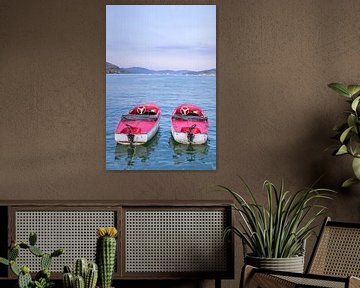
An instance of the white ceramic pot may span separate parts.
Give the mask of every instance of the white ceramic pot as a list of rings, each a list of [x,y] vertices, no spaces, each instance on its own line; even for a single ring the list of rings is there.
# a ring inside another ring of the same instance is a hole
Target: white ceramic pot
[[[298,256],[286,258],[271,258],[255,257],[250,255],[246,255],[245,259],[245,263],[252,266],[264,269],[266,269],[278,271],[282,271],[302,273],[304,272],[304,256]]]

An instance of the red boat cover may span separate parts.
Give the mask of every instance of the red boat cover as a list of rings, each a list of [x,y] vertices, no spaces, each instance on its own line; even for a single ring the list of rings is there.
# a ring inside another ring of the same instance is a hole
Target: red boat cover
[[[187,133],[191,132],[194,134],[208,134],[208,120],[204,112],[200,107],[193,104],[182,104],[174,109],[171,120],[172,128],[177,132],[183,133]]]
[[[122,118],[119,122],[114,133],[119,134],[145,134],[149,132],[158,122],[160,118],[161,111],[159,107],[155,104],[140,104],[131,109],[127,115],[130,115],[132,117],[124,117],[124,114]]]
[[[136,106],[128,112],[130,113],[128,114],[132,114],[149,115],[156,115],[160,110],[160,109],[157,105],[153,104],[141,104]]]
[[[122,129],[120,133],[127,134],[141,134],[141,128],[137,127],[124,127],[126,128]]]
[[[197,134],[201,133],[201,130],[198,128],[185,127],[181,127],[181,128],[180,132],[185,133],[190,133]]]
[[[183,104],[177,107],[176,107],[173,113],[173,115],[178,114],[193,116],[202,116],[204,117],[205,115],[201,108],[193,104]]]

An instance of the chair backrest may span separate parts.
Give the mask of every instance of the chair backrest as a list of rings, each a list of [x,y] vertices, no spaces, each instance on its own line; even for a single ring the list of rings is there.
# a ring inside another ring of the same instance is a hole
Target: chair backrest
[[[360,277],[360,224],[351,223],[333,222],[330,218],[326,218],[321,230],[321,232],[310,260],[307,273],[322,275],[337,276],[353,276]]]

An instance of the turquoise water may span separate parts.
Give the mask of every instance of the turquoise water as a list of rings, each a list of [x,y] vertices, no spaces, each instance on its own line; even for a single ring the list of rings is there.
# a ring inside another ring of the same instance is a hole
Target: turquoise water
[[[118,74],[107,74],[106,79],[106,170],[216,170],[216,77],[212,76],[160,75]],[[132,147],[117,144],[114,139],[114,132],[121,115],[127,113],[129,109],[137,104],[151,102],[159,105],[162,112],[159,131],[152,140],[144,145]],[[203,145],[185,145],[176,143],[172,138],[170,130],[170,117],[174,107],[183,103],[192,103],[201,106],[209,118],[209,137],[207,143]]]

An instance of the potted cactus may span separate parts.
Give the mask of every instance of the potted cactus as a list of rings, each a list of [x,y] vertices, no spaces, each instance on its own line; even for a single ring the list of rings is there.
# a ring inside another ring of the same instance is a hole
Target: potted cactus
[[[29,243],[19,242],[21,243],[12,242],[8,252],[8,259],[0,257],[0,263],[6,265],[10,266],[11,271],[18,277],[18,288],[48,288],[53,286],[54,284],[50,279],[50,266],[54,257],[57,257],[63,254],[63,249],[58,249],[51,253],[47,253],[43,252],[40,248],[36,246],[37,238],[36,233],[30,233],[29,239]],[[24,249],[27,250],[34,255],[40,258],[40,262],[41,270],[36,274],[33,280],[31,276],[29,267],[25,265],[19,266],[16,262],[20,249]]]
[[[117,244],[116,237],[118,233],[117,229],[114,227],[102,227],[97,229],[97,234],[98,238],[97,240],[96,255],[96,259],[99,270],[99,288],[111,288],[112,277],[114,269],[116,256],[116,248]]]
[[[86,258],[78,258],[74,264],[74,269],[72,273],[70,267],[66,266],[64,267],[63,280],[63,288],[95,288],[97,283],[98,275],[98,268],[96,263],[88,262]]]

